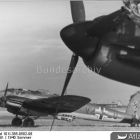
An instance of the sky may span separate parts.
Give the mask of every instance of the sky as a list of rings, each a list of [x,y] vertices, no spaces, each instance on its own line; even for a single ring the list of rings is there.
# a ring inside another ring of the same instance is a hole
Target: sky
[[[62,89],[64,82],[66,74],[66,69],[68,68],[70,60],[72,53],[64,44],[61,39],[59,33],[61,29],[67,25],[72,23],[71,15],[70,11],[69,0],[6,0],[4,1],[0,0],[0,88],[3,89],[5,88],[7,82],[9,82],[9,87],[16,88],[22,88],[35,90],[40,89],[49,89],[51,93],[56,93],[61,94]],[[67,90],[68,94],[73,94],[85,96],[91,98],[92,102],[99,103],[109,103],[113,101],[120,101],[124,104],[127,104],[130,96],[134,93],[139,90],[139,88],[121,83],[105,78],[94,73],[88,70],[81,59],[79,60],[78,66],[82,71],[74,73],[70,82]],[[89,1],[87,0],[84,2],[86,11],[86,19],[91,20],[98,16],[110,13],[120,8],[123,2],[119,1]]]

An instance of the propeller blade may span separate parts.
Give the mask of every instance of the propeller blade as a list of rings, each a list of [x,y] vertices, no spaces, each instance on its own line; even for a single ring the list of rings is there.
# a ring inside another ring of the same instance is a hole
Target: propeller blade
[[[85,11],[83,1],[70,1],[71,9],[72,18],[74,23],[82,22],[85,21]],[[67,70],[67,75],[65,81],[61,95],[61,97],[65,95],[64,94],[66,93],[66,90],[72,75],[77,64],[79,56],[78,58],[78,55],[73,54],[71,58],[71,60],[68,71]],[[50,131],[52,130],[55,120],[56,115],[54,115],[54,116],[51,126]],[[56,108],[56,114],[58,113],[59,106],[62,104],[58,104],[58,106]]]
[[[70,1],[71,11],[73,22],[76,23],[85,21],[85,10],[83,1]],[[61,95],[62,96],[64,95],[67,87],[72,75],[75,68],[77,64],[78,60],[78,55],[73,54],[71,60],[69,68],[67,74],[63,89]]]
[[[4,95],[5,99],[7,94],[8,88],[8,83],[7,83]]]
[[[52,131],[55,121],[55,116],[53,116],[53,120],[50,128],[50,131]]]
[[[72,18],[74,23],[76,23],[85,21],[85,10],[83,1],[70,1],[71,9]]]
[[[61,95],[62,97],[64,95],[69,82],[73,73],[78,61],[78,56],[74,54],[73,53],[71,60],[68,71],[67,70],[67,74],[64,85]]]
[[[5,107],[7,99],[7,95],[6,97],[8,89],[8,82],[4,91],[3,89],[4,93],[4,94],[0,99],[0,107]]]
[[[52,131],[55,121],[57,113],[58,113],[59,105],[58,103],[58,107],[57,105],[55,113],[53,116],[52,125],[51,123],[50,131]]]
[[[71,60],[68,71],[67,70],[67,75],[65,81],[61,95],[61,97],[65,95],[63,94],[66,94],[66,91],[67,87],[72,75],[75,68],[77,64],[78,60],[78,56],[74,54],[73,53]],[[50,131],[52,131],[53,125],[54,125],[56,116],[58,112],[59,108],[61,104],[62,103],[58,104],[56,108],[56,112],[54,116],[53,115],[53,119],[50,129]]]

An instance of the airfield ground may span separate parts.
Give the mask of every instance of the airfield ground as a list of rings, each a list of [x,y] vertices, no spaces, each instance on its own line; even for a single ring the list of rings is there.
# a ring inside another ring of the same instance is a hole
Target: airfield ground
[[[77,119],[72,122],[67,122],[59,120],[55,120],[54,126],[53,127],[53,131],[140,131],[140,127],[130,127],[130,125],[128,124],[122,124],[106,122],[92,121]],[[4,130],[7,131],[14,131],[12,130],[19,131],[25,130],[34,131],[48,131],[50,130],[51,122],[52,124],[52,119],[45,118],[41,118],[36,120],[35,121],[36,126],[34,127],[29,128],[19,127],[11,127],[11,121],[14,116],[6,111],[7,110],[0,110],[0,131]]]

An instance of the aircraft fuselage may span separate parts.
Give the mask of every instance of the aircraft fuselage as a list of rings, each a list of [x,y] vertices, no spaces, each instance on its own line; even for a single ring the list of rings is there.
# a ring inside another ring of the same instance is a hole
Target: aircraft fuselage
[[[97,68],[101,70],[98,74],[102,75],[108,78],[132,85],[140,86],[140,26],[136,25],[134,22],[127,18],[124,18],[119,25],[112,30],[106,33],[99,42],[98,45],[96,52],[94,52],[94,56],[87,60],[85,58],[84,61],[85,63],[91,70]]]

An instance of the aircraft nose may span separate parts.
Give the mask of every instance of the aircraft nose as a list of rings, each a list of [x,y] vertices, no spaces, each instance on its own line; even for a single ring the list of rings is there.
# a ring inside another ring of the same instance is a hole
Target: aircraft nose
[[[60,35],[64,43],[69,47],[71,48],[69,49],[73,49],[70,47],[75,44],[72,44],[75,42],[76,44],[75,40],[76,34],[77,33],[75,28],[74,25],[70,25],[66,27],[61,30]]]
[[[90,23],[89,22],[87,23],[82,23],[72,24],[66,27],[61,30],[60,35],[62,39],[66,46],[76,54],[79,56],[80,56],[85,59],[86,59],[91,56],[92,56],[97,46],[97,42],[98,42],[97,38],[95,38],[88,36],[87,31],[90,27]]]
[[[69,37],[72,37],[74,35],[75,31],[75,30],[72,25],[68,25],[70,26],[65,27],[61,30],[60,34],[63,40],[69,39]]]

